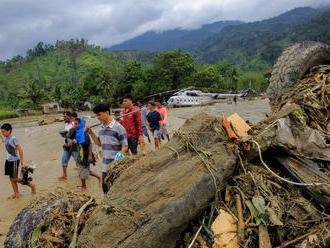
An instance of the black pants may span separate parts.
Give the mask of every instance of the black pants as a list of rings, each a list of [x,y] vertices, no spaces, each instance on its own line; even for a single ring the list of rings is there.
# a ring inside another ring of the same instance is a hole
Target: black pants
[[[129,138],[127,139],[128,141],[128,150],[132,152],[131,153],[135,155],[136,154],[137,154],[138,138]]]

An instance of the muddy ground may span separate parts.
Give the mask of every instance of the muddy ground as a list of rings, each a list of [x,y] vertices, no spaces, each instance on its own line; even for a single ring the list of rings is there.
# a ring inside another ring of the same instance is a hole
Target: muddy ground
[[[73,170],[74,160],[70,161],[68,171],[69,179],[66,181],[60,181],[57,179],[62,173],[61,161],[63,140],[58,133],[64,126],[63,122],[57,122],[53,124],[45,126],[37,126],[37,119],[41,119],[42,117],[36,118],[23,118],[9,121],[14,125],[14,130],[13,134],[18,138],[23,148],[25,161],[35,161],[37,168],[32,178],[37,185],[39,192],[47,193],[59,186],[69,190],[79,190],[80,181],[77,176],[77,171]],[[218,103],[210,106],[169,109],[168,126],[170,133],[175,129],[179,128],[183,123],[193,115],[201,112],[205,112],[212,115],[220,115],[222,111],[228,116],[233,113],[237,113],[243,118],[253,123],[257,122],[264,118],[266,113],[270,112],[268,100],[253,100],[251,101],[239,101],[237,105],[224,103]],[[25,186],[19,186],[21,194],[20,199],[8,199],[13,193],[8,177],[4,175],[4,168],[0,175],[0,247],[2,246],[6,234],[13,220],[17,214],[34,196],[30,193],[30,189]],[[92,194],[99,198],[102,196],[102,191],[99,187],[96,178],[90,178],[87,183],[88,189],[87,193]],[[97,123],[97,119],[93,118],[93,113],[85,112],[80,115],[85,116],[88,124],[92,124]],[[101,164],[99,161],[96,165],[91,167],[94,172],[100,173],[101,168]],[[0,152],[4,165],[5,155],[5,150],[2,143],[0,146]],[[148,144],[145,151],[149,151],[153,148],[153,144]]]

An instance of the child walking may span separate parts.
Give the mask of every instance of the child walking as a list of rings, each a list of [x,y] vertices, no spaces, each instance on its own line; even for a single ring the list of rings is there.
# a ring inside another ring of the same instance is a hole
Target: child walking
[[[153,102],[149,102],[147,106],[149,111],[150,111],[147,115],[147,122],[149,130],[150,130],[154,137],[155,151],[159,150],[160,146],[160,139],[162,131],[162,122],[161,124],[162,118],[160,114],[156,109],[156,104]]]
[[[18,178],[19,165],[21,161],[22,167],[22,168],[26,166],[23,161],[23,151],[21,146],[15,136],[12,135],[12,126],[8,123],[6,123],[1,126],[1,132],[2,134],[5,138],[5,146],[7,154],[7,158],[5,164],[5,175],[8,175],[14,192],[13,198],[18,198],[19,196],[19,192],[17,183],[22,183],[22,179]],[[36,194],[36,185],[33,183],[29,181],[25,183],[31,188],[32,193]]]

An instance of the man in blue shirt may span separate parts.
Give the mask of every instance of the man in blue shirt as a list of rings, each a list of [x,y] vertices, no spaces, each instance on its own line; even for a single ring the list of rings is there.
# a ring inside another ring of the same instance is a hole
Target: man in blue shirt
[[[147,116],[147,121],[149,130],[150,130],[154,137],[155,149],[155,150],[159,150],[160,139],[162,130],[162,126],[161,122],[162,118],[158,111],[156,109],[156,104],[153,102],[149,102],[147,106],[149,111],[150,111]]]

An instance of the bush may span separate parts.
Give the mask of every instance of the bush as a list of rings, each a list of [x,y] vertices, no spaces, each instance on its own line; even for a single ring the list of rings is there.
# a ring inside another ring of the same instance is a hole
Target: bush
[[[20,116],[20,115],[17,111],[13,110],[0,110],[0,120],[11,118],[15,118]]]
[[[21,109],[32,109],[34,106],[33,101],[29,99],[25,99],[27,100],[24,100],[20,102],[19,101],[18,107]]]
[[[105,99],[101,96],[99,96],[93,95],[89,97],[89,101],[92,105],[96,105],[102,103],[106,102],[105,101]]]

